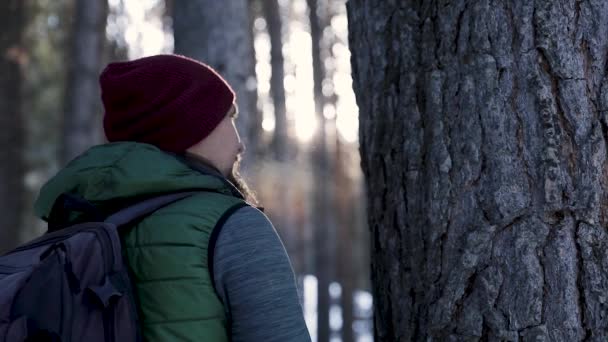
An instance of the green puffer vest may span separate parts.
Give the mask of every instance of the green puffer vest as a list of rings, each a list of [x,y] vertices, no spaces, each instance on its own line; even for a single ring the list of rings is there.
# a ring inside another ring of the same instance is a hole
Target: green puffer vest
[[[71,162],[43,186],[34,207],[36,215],[44,219],[48,218],[55,199],[63,192],[79,194],[107,213],[146,197],[170,192],[200,190],[200,194],[181,200],[157,211],[140,222],[123,236],[124,250],[133,273],[132,279],[139,302],[141,324],[144,341],[228,341],[228,325],[225,310],[213,287],[212,271],[208,262],[208,252],[213,250],[214,233],[232,211],[246,205],[223,178],[196,170],[172,155],[163,152],[151,145],[129,142],[122,142],[96,146]]]

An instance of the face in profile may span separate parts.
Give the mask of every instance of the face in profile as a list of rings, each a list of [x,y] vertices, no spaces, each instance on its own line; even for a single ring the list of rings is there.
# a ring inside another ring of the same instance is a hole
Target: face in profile
[[[226,176],[232,174],[234,170],[238,169],[239,159],[240,161],[240,155],[244,152],[245,148],[240,138],[235,122],[238,113],[236,108],[233,104],[228,114],[216,128],[218,134],[221,138],[221,142],[218,142],[218,151],[221,151],[219,158],[222,158],[218,162],[220,171]]]
[[[228,180],[235,185],[249,203],[255,205],[259,204],[256,197],[240,174],[240,170],[241,154],[245,151],[245,147],[241,140],[236,127],[235,122],[238,112],[237,108],[234,105],[229,112],[228,118],[230,118],[229,130],[227,127],[227,144],[229,144],[233,153],[228,156],[226,165],[229,167],[227,175],[225,174]]]
[[[208,160],[226,177],[232,174],[234,168],[238,166],[239,155],[244,152],[245,148],[241,140],[235,124],[237,113],[237,108],[233,104],[225,117],[222,120],[206,138],[198,144],[188,150]]]
[[[230,182],[234,184],[245,197],[247,201],[253,204],[257,203],[256,198],[240,175],[239,171],[240,161],[240,155],[245,151],[245,147],[241,140],[235,124],[238,112],[237,107],[233,104],[227,114],[215,128],[204,140],[190,148],[188,151],[202,157],[218,169]]]

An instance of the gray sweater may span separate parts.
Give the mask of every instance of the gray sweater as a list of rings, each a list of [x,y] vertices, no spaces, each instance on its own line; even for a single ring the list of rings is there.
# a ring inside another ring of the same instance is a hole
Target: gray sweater
[[[227,219],[218,236],[214,251],[213,268],[215,286],[218,294],[224,305],[230,325],[230,334],[232,342],[275,341],[311,341],[300,305],[293,271],[288,256],[278,235],[271,223],[262,212],[252,207],[247,206],[237,210]]]

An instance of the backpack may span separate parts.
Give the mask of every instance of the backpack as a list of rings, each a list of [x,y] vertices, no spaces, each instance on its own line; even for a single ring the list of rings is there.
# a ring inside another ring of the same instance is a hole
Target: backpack
[[[193,194],[184,192],[150,198],[122,210],[102,220],[83,222],[48,233],[0,257],[0,342],[9,341],[85,341],[89,342],[106,341],[141,341],[136,303],[129,278],[129,270],[123,258],[119,232],[130,224],[162,207]]]

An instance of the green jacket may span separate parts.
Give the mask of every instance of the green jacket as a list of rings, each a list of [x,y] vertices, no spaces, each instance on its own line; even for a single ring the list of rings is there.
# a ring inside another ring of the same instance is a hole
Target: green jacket
[[[172,204],[157,211],[140,222],[123,237],[128,263],[132,270],[134,286],[139,301],[143,338],[150,341],[228,341],[228,330],[225,310],[214,290],[211,267],[208,263],[214,229],[234,210],[246,205],[239,193],[221,176],[204,173],[175,156],[161,151],[152,145],[130,142],[122,142],[96,146],[71,162],[44,185],[35,204],[35,214],[44,219],[48,218],[56,198],[63,192],[79,194],[107,214],[143,198],[170,192],[201,189],[201,193]]]

